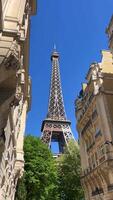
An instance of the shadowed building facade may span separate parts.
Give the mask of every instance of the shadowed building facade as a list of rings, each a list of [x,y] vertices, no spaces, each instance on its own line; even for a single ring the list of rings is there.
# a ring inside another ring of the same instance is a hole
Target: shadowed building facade
[[[0,0],[0,200],[14,200],[15,192],[18,179],[22,176],[24,168],[24,159],[23,144],[25,127],[26,119],[26,114],[30,107],[30,91],[31,83],[29,75],[29,45],[30,23],[30,16],[35,14],[36,10],[36,0]]]
[[[113,55],[113,14],[110,20],[109,24],[106,30],[107,36],[108,34],[109,42],[109,47]]]
[[[42,131],[42,135],[41,138],[43,142],[47,144],[50,149],[51,147],[51,143],[53,142],[57,142],[59,146],[59,153],[57,154],[60,154],[64,152],[64,147],[67,146],[70,139],[74,139],[73,135],[72,134],[71,127],[70,129],[71,122],[67,120],[64,105],[62,92],[60,76],[59,61],[59,53],[58,53],[55,48],[51,56],[52,68],[51,82],[50,91],[49,103],[47,116],[45,120],[43,121],[41,131]]]
[[[111,51],[102,51],[102,58],[100,63],[92,63],[87,74],[86,79],[86,83],[82,85],[82,88],[75,102],[77,123],[77,128],[79,135],[80,146],[81,162],[82,169],[81,180],[85,193],[85,200],[113,200],[113,59]]]

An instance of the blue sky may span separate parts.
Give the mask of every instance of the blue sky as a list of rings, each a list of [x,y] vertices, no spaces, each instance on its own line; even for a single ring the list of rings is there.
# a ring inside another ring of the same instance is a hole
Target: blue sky
[[[75,118],[74,101],[81,87],[81,83],[84,82],[85,76],[90,64],[95,61],[100,61],[101,57],[100,51],[103,49],[107,49],[108,45],[108,39],[105,30],[108,24],[110,19],[113,12],[113,0],[38,0],[37,12],[36,16],[32,17],[31,23],[30,56],[30,74],[32,78],[32,100],[31,111],[28,113],[26,129],[26,133],[35,135],[39,137],[41,133],[40,129],[42,121],[46,117],[48,105],[49,91],[50,82],[51,66],[50,56],[53,48],[54,43],[55,43],[60,54],[60,65],[62,85],[64,97],[65,107],[68,119],[72,121],[72,131],[77,139],[76,123]]]

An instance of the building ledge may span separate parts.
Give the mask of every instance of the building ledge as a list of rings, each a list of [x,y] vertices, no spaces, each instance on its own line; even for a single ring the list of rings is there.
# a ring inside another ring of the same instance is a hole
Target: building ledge
[[[94,172],[95,170],[101,168],[101,167],[104,168],[108,169],[106,168],[110,167],[113,167],[113,145],[111,141],[106,141],[104,144],[104,152],[106,153],[102,153],[104,154],[100,157],[98,157],[98,160],[96,162],[92,163],[92,165],[87,168],[86,169],[82,171],[81,178],[83,178]]]

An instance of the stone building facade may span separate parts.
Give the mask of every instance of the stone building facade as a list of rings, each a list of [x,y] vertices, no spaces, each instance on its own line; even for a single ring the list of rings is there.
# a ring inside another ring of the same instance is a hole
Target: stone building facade
[[[30,99],[31,95],[30,93],[31,81],[29,75],[29,45],[30,23],[30,16],[35,14],[36,10],[36,0],[0,0],[0,200],[14,200],[16,186],[18,179],[22,176],[23,172],[24,164],[23,141],[25,128],[26,118],[26,114],[30,107]]]
[[[108,34],[109,42],[109,47],[113,55],[113,15],[110,20],[109,24],[106,30],[107,36]]]
[[[100,63],[92,63],[87,74],[86,79],[87,79],[86,83],[82,85],[82,88],[75,102],[77,123],[77,128],[79,135],[80,149],[82,170],[81,179],[82,184],[84,188],[85,194],[85,200],[113,200],[113,57],[111,51],[102,51],[102,58]]]

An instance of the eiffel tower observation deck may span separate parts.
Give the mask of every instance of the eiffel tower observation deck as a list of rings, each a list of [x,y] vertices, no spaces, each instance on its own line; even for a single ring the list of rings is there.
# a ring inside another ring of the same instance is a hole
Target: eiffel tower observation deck
[[[64,151],[64,147],[67,146],[70,139],[74,139],[72,132],[70,127],[71,123],[67,118],[66,116],[63,98],[61,83],[60,77],[59,60],[59,53],[57,52],[55,46],[51,56],[52,67],[51,82],[50,90],[49,103],[47,116],[45,120],[43,121],[41,130],[42,132],[41,138],[44,143],[46,143],[51,149],[51,143],[58,142],[59,152],[58,154],[62,154]]]

